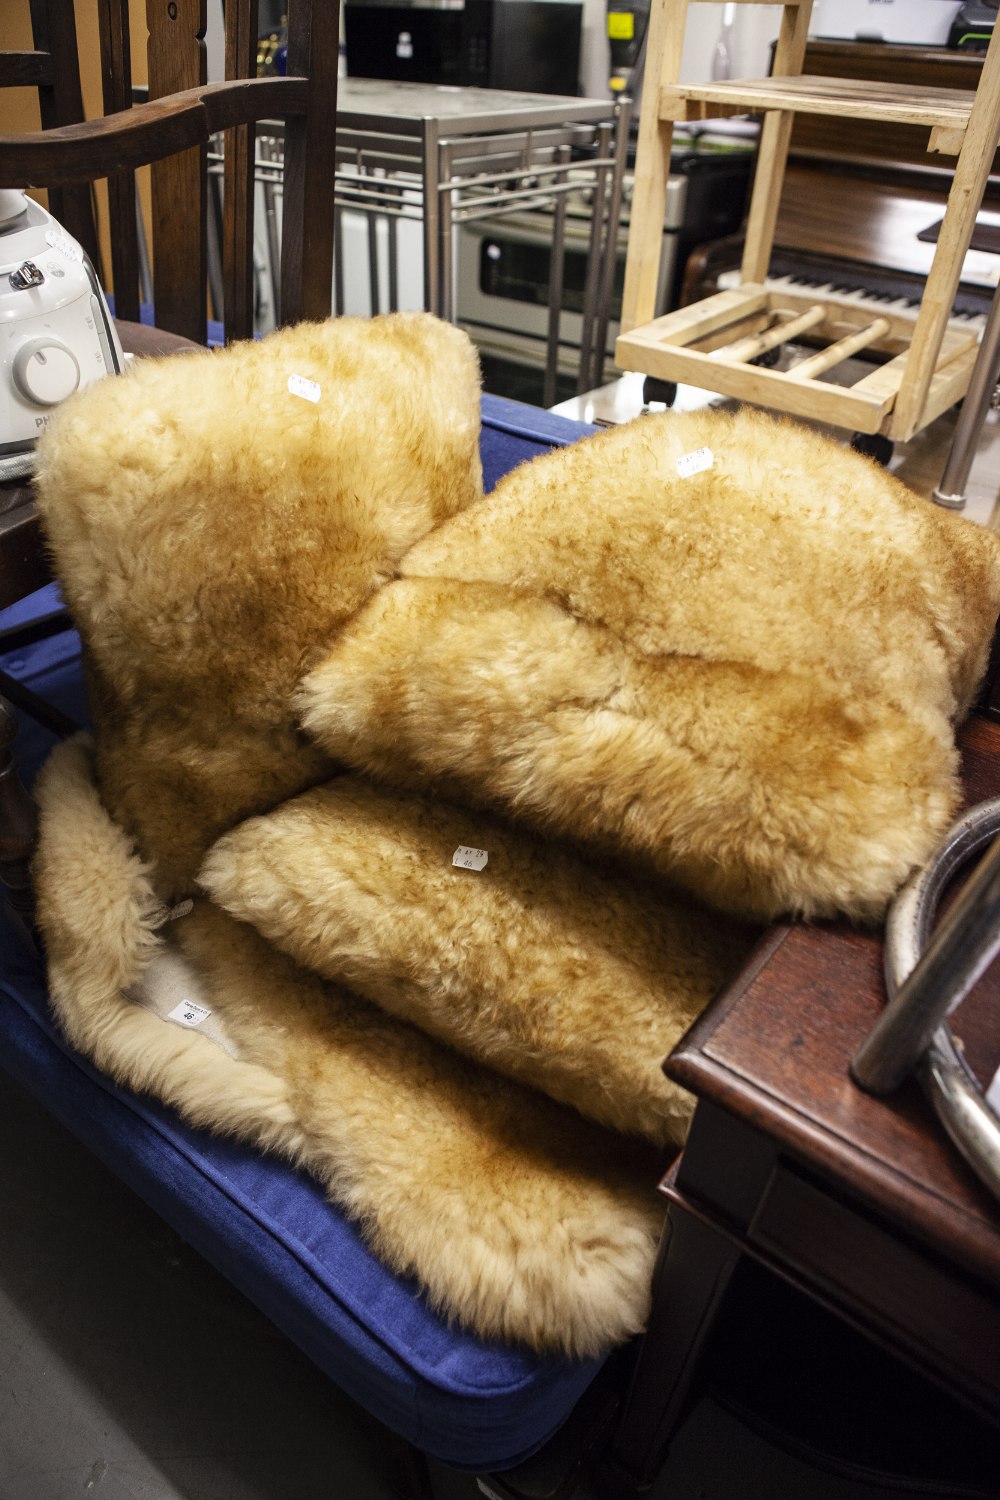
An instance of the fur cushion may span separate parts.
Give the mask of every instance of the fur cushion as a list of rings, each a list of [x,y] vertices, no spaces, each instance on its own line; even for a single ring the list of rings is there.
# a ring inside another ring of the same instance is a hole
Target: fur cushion
[[[229,1041],[225,1050],[202,1034],[160,1019],[141,1004],[142,983],[164,946],[157,901],[145,869],[97,796],[89,747],[80,737],[54,751],[38,780],[41,833],[36,879],[55,1012],[70,1042],[127,1087],[155,1092],[194,1124],[247,1139],[308,1168],[360,1225],[377,1254],[394,1270],[417,1277],[434,1305],[482,1334],[576,1356],[594,1354],[640,1330],[647,1315],[653,1261],[662,1215],[655,1186],[663,1163],[645,1143],[627,1141],[460,1055],[296,965],[253,931],[203,900],[169,928],[190,973],[187,995],[212,1011]]]
[[[345,318],[287,328],[262,341],[137,363],[125,378],[94,384],[61,407],[38,446],[38,503],[68,603],[84,639],[101,790],[108,807],[155,866],[154,881],[163,896],[183,895],[208,844],[243,815],[264,810],[329,773],[328,757],[298,734],[290,704],[297,681],[350,614],[394,573],[403,554],[425,531],[480,497],[478,361],[467,337],[426,314],[402,314],[370,320]]]
[[[967,707],[983,668],[1000,601],[1000,543],[992,533],[922,501],[872,462],[797,425],[747,410],[647,417],[521,465],[480,505],[440,526],[403,559],[403,575],[365,606],[304,685],[298,699],[305,727],[332,756],[401,786],[435,786],[479,804],[495,804],[541,827],[635,855],[721,908],[765,919],[783,911],[875,917],[913,866],[928,856],[954,809],[958,792],[953,722]]]
[[[658,1144],[681,1143],[694,1101],[662,1074],[662,1060],[715,993],[745,960],[755,933],[678,895],[669,900],[646,885],[605,874],[484,814],[472,814],[432,799],[387,794],[349,775],[304,794],[269,815],[247,821],[212,848],[198,879],[215,901],[311,970],[335,980],[464,1052],[622,1131],[643,1133]],[[489,861],[479,872],[453,866],[453,855],[462,844],[486,851]]]

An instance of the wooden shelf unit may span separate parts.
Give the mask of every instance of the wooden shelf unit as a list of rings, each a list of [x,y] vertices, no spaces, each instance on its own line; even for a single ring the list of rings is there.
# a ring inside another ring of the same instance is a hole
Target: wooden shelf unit
[[[786,2],[775,52],[775,75],[767,79],[689,84],[677,80],[689,4],[698,0],[653,0],[625,281],[622,332],[616,346],[617,365],[670,382],[684,382],[797,416],[905,442],[964,396],[975,361],[978,332],[950,318],[963,264],[1000,135],[1000,36],[990,44],[977,90],[926,88],[917,93],[905,84],[801,74],[813,0]],[[832,297],[771,292],[766,284],[793,120],[797,113],[904,125],[927,131],[927,151],[955,158],[951,190],[919,311],[912,314],[848,306]],[[663,204],[674,122],[762,112],[763,123],[739,286],[657,319],[653,315],[662,234]],[[803,335],[823,346],[787,369],[763,369],[750,361]],[[838,384],[845,361],[867,350],[880,361],[852,385]]]

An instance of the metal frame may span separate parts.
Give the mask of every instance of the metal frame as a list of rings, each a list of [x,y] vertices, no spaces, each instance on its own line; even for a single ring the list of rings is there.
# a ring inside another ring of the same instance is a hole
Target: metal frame
[[[469,88],[459,89],[345,78],[339,87],[335,174],[338,217],[347,207],[369,215],[369,276],[372,307],[381,305],[375,234],[378,218],[389,225],[388,306],[397,307],[397,229],[400,219],[423,219],[424,306],[449,321],[455,321],[452,229],[459,224],[540,207],[552,210],[552,289],[546,359],[546,391],[554,393],[559,350],[560,303],[565,249],[565,208],[568,195],[585,194],[592,206],[578,385],[581,392],[601,384],[620,215],[631,103]],[[269,197],[269,229],[274,218],[273,197],[281,182],[282,124],[259,129],[254,173]],[[337,256],[332,304],[338,313],[343,308],[343,265]],[[217,168],[222,154],[213,151],[209,164]]]
[[[954,1042],[947,1018],[1000,950],[1000,798],[978,805],[951,828],[930,863],[902,889],[891,907],[886,927],[885,972],[889,1005],[851,1063],[851,1073],[860,1086],[877,1093],[889,1091],[916,1069],[950,1137],[989,1188],[1000,1196],[1000,1119],[986,1101],[983,1090]],[[987,844],[993,845],[936,931],[934,921],[940,899],[954,872]]]

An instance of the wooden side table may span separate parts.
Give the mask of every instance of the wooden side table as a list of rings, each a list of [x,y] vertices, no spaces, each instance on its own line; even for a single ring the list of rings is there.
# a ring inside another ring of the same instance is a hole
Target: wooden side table
[[[655,1476],[711,1339],[733,1272],[744,1255],[752,1258],[925,1374],[991,1422],[1000,1422],[1000,1205],[964,1164],[913,1079],[889,1100],[865,1095],[848,1076],[849,1060],[884,1006],[881,934],[833,924],[773,926],[736,982],[712,1004],[666,1062],[668,1075],[694,1092],[699,1101],[685,1151],[661,1185],[670,1207],[656,1274],[654,1313],[615,1445],[619,1460],[641,1485]],[[1000,1065],[1000,977],[986,975],[952,1020],[980,1076]],[[1000,794],[1000,726],[975,717],[963,729],[964,777],[969,804]]]

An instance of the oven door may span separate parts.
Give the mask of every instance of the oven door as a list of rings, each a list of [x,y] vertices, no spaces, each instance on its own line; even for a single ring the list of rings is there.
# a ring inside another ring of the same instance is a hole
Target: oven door
[[[547,350],[553,217],[550,208],[496,216],[462,224],[457,235],[456,298],[457,319],[480,348],[488,377],[492,360],[544,371]],[[579,369],[585,282],[591,230],[589,214],[573,205],[567,213],[557,369],[563,391]],[[687,177],[672,175],[669,179],[657,304],[659,311],[665,311],[675,266],[677,233],[683,223]],[[606,342],[606,359],[612,360],[620,313],[628,226],[625,213],[619,235]],[[512,394],[512,390],[496,389],[497,394]]]

